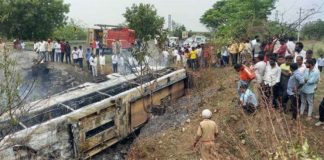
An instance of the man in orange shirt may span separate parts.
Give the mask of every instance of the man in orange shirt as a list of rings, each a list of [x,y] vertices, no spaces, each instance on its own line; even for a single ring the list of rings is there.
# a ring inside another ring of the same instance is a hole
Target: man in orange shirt
[[[249,84],[256,76],[255,72],[253,71],[248,67],[244,65],[240,64],[236,64],[235,66],[234,64],[234,68],[238,73],[239,71],[239,75],[240,79],[238,83],[238,90],[239,96],[240,94],[239,90],[241,85],[244,84]]]
[[[240,80],[244,81],[249,82],[255,78],[255,73],[248,67],[244,65],[240,64],[236,64],[234,67],[234,68],[238,73],[239,71],[240,79]]]

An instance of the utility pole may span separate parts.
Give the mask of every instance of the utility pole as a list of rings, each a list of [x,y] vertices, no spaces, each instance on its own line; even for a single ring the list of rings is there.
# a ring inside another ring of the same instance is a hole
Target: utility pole
[[[284,23],[284,13],[282,13],[281,16],[281,23]]]
[[[279,22],[278,14],[279,14],[278,10],[276,10],[275,17],[275,21],[278,22]]]
[[[301,25],[301,19],[302,9],[300,6],[299,15],[299,20],[298,24],[299,22],[298,29],[298,34],[297,41],[299,42],[300,41],[300,37]]]

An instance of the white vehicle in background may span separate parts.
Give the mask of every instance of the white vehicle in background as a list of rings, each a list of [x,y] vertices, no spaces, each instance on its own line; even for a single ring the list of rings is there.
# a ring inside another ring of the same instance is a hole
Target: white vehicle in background
[[[200,36],[196,35],[191,37],[190,37],[186,39],[183,43],[183,46],[187,46],[188,45],[192,47],[197,47],[198,45],[205,44],[207,40],[208,39],[204,36]]]
[[[175,47],[179,45],[179,37],[168,37],[168,46],[171,47]]]

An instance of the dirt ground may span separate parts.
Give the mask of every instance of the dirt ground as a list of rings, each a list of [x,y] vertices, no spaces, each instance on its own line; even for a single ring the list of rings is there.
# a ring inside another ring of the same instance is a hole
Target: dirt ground
[[[272,108],[262,108],[258,110],[257,114],[250,116],[245,115],[240,108],[235,107],[237,103],[236,83],[237,75],[232,68],[217,68],[206,71],[202,71],[195,73],[195,88],[189,90],[186,96],[169,106],[165,115],[157,117],[152,117],[146,126],[142,129],[140,134],[132,145],[127,158],[131,160],[200,160],[198,149],[191,149],[197,128],[201,119],[200,114],[203,109],[208,108],[215,112],[212,118],[218,124],[220,133],[217,140],[219,159],[276,159],[289,159],[296,158],[292,156],[288,157],[288,152],[295,152],[299,154],[300,147],[301,142],[307,140],[310,147],[307,151],[308,155],[324,157],[324,142],[321,138],[324,133],[324,130],[314,125],[317,120],[315,118],[309,122],[303,118],[295,124],[291,119],[291,115],[282,113]],[[318,106],[320,98],[324,96],[323,90],[324,86],[324,82],[321,81],[315,102],[315,114],[318,114]]]

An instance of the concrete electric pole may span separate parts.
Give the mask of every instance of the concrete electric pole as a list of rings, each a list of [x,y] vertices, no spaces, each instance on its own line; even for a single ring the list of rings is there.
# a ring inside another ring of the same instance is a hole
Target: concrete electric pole
[[[298,34],[297,37],[298,35],[297,39],[298,43],[300,41],[300,37],[301,25],[301,20],[302,8],[300,7],[299,13],[299,17],[298,24],[299,22],[298,27]]]
[[[275,21],[278,22],[279,22],[279,17],[278,19],[279,12],[280,11],[276,10],[275,17]]]

